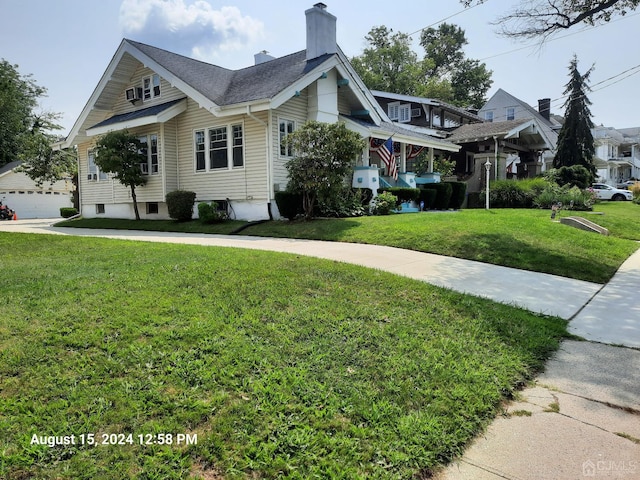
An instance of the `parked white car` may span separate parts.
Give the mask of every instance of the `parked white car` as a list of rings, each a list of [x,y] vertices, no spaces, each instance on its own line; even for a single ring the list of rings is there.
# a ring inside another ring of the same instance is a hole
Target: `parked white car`
[[[626,200],[633,201],[633,195],[632,191],[619,189],[606,184],[600,183],[593,183],[592,187],[598,199],[605,200],[611,200],[615,201]]]

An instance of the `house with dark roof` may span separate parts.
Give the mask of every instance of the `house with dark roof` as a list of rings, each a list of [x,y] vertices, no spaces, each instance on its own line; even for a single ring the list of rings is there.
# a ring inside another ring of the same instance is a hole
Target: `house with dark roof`
[[[353,69],[336,42],[336,17],[327,12],[325,4],[318,3],[305,12],[307,32],[306,49],[276,59],[263,52],[255,55],[255,65],[239,70],[230,70],[128,39],[123,40],[61,148],[77,146],[79,162],[79,186],[82,215],[90,217],[134,218],[130,191],[96,165],[93,154],[96,139],[107,132],[126,129],[140,137],[148,160],[139,166],[148,177],[147,183],[136,190],[142,218],[168,218],[165,195],[177,189],[195,191],[197,202],[217,201],[226,206],[234,218],[250,220],[278,217],[274,196],[287,185],[286,164],[294,153],[283,144],[284,138],[307,121],[344,122],[349,129],[359,132],[371,144],[393,138],[394,161],[405,171],[407,153],[422,148],[456,152],[460,147],[448,141],[393,124]],[[375,188],[382,182],[378,177],[390,173],[383,165],[379,150],[366,148],[353,162],[359,170],[353,179],[354,186]],[[398,180],[387,177],[390,183],[405,181]]]
[[[561,125],[551,116],[549,99],[543,99],[539,101],[540,112],[500,88],[478,112],[478,116],[483,119],[482,123],[463,125],[453,130],[447,140],[462,146],[460,151],[451,156],[456,162],[456,174],[467,182],[468,191],[478,191],[483,188],[485,179],[485,163],[491,163],[490,179],[524,178],[536,176],[551,166],[557,143],[558,136],[557,132]]]

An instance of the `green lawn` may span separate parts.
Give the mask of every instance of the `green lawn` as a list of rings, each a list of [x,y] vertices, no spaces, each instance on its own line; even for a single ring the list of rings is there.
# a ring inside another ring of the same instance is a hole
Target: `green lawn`
[[[348,219],[331,219],[289,223],[285,221],[269,222],[247,228],[241,233],[248,235],[316,239],[386,245],[462,258],[511,267],[547,273],[599,283],[606,283],[620,266],[638,247],[636,240],[640,240],[640,207],[629,202],[616,202],[615,205],[598,205],[605,215],[561,212],[561,216],[582,215],[610,229],[612,234],[607,237],[583,231],[551,221],[549,212],[545,210],[498,209],[490,210],[467,210],[443,212],[428,212],[377,217],[363,217]]]
[[[73,237],[0,233],[3,256],[0,286],[4,299],[0,307],[0,478],[76,479],[289,478],[427,478],[433,469],[455,456],[494,417],[503,399],[537,371],[566,334],[566,322],[452,292],[393,275],[328,261],[267,252]],[[51,447],[32,443],[33,436],[73,436],[76,444]],[[155,434],[172,445],[139,445],[139,435]],[[123,444],[88,445],[90,433],[96,441]],[[424,215],[432,219],[462,215]]]

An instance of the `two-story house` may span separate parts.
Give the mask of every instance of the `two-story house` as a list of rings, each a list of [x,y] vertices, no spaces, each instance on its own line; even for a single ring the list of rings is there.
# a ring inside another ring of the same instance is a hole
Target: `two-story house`
[[[614,186],[631,178],[636,179],[640,178],[640,128],[615,129],[611,127],[599,126],[592,129],[595,147],[594,163],[597,169],[598,181]]]

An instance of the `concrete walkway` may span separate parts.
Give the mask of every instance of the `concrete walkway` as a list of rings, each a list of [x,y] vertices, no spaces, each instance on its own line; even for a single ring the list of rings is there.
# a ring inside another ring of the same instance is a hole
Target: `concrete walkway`
[[[569,331],[592,342],[566,341],[534,384],[522,391],[518,401],[505,406],[504,411],[468,449],[462,457],[437,475],[437,480],[519,480],[604,478],[631,480],[640,479],[640,349],[640,278],[640,250],[627,260],[607,285],[602,285],[475,262],[387,247],[314,241],[235,236],[59,228],[49,226],[56,220],[20,220],[13,222],[0,222],[0,231],[105,237],[132,240],[257,249],[311,256],[356,264],[387,271],[448,288],[570,320]]]

